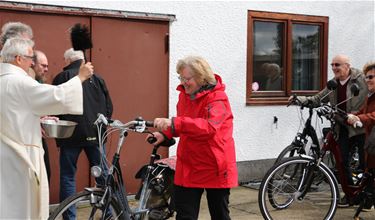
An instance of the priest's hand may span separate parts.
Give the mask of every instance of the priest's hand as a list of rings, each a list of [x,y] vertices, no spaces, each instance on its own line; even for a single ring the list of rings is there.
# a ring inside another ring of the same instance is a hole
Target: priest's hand
[[[88,79],[92,76],[94,72],[94,68],[92,64],[90,63],[92,62],[88,62],[84,64],[82,62],[82,66],[81,64],[79,72],[78,77],[80,78],[81,82],[83,82]]]

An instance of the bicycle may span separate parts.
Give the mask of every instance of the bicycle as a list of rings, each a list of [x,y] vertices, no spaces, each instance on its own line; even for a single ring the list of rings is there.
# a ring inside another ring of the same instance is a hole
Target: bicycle
[[[295,94],[288,104],[287,107],[291,105],[296,105],[300,106],[301,113],[304,108],[308,108],[309,115],[304,124],[302,132],[297,132],[297,133],[291,144],[286,147],[281,151],[276,160],[274,164],[276,164],[286,158],[292,157],[303,154],[312,155],[316,152],[311,150],[311,146],[309,152],[306,152],[307,144],[310,138],[311,140],[311,145],[316,146],[321,145],[315,128],[312,125],[312,118],[314,114],[314,110],[316,107],[313,103],[309,101],[305,104],[301,103]],[[350,165],[352,176],[354,182],[358,182],[358,174],[364,171],[359,169],[360,165],[359,158],[358,146],[354,145],[351,150],[350,157]],[[324,163],[332,170],[338,179],[338,174],[336,168],[336,162],[334,156],[328,151],[326,155],[323,159]],[[322,129],[322,135],[323,141],[327,134],[334,130],[334,127],[337,121],[333,118],[329,118],[331,126]],[[337,83],[331,80],[327,84],[328,89],[332,91],[336,89]],[[317,115],[323,123],[322,115],[318,114]],[[346,113],[340,112],[341,115],[346,116]]]
[[[112,132],[119,131],[119,135],[117,147],[107,174],[98,166],[91,167],[91,174],[97,178],[101,176],[105,177],[105,184],[90,188],[85,188],[85,190],[69,197],[61,203],[53,212],[49,218],[50,220],[57,219],[62,219],[63,213],[71,207],[74,207],[79,204],[83,204],[89,209],[88,216],[80,216],[80,219],[110,219],[131,220],[152,219],[167,219],[174,214],[172,197],[173,173],[167,166],[156,162],[161,156],[157,154],[157,150],[162,146],[169,147],[175,143],[175,139],[166,140],[162,143],[153,147],[149,164],[136,174],[142,179],[141,186],[139,193],[139,202],[137,207],[132,209],[129,204],[123,179],[120,163],[120,152],[126,137],[129,131],[140,133],[145,133],[152,134],[146,127],[153,127],[153,123],[144,120],[140,118],[126,123],[125,124],[118,120],[109,120],[100,113],[95,123],[98,129],[100,147],[102,156],[102,165],[107,166],[107,164],[103,150],[103,142]],[[153,136],[147,140],[150,143],[157,141]],[[102,132],[102,126],[109,126],[105,132]]]
[[[360,180],[357,186],[349,186],[345,177],[338,144],[335,142],[333,130],[330,130],[324,140],[322,149],[319,145],[312,145],[311,148],[313,154],[310,156],[303,154],[282,160],[271,168],[266,174],[262,182],[259,190],[258,199],[259,206],[262,214],[265,219],[285,219],[287,215],[302,219],[308,214],[309,209],[318,209],[319,216],[313,216],[317,219],[331,219],[334,217],[339,197],[339,192],[338,183],[332,171],[326,164],[322,162],[327,152],[331,151],[335,158],[341,184],[343,190],[349,197],[352,204],[360,204],[355,214],[355,218],[357,218],[367,200],[374,201],[375,197],[373,193],[369,193],[369,189],[373,188],[374,180],[372,174],[366,173]],[[334,123],[334,117],[338,114],[344,114],[334,107],[325,105],[320,109],[324,109],[322,115]],[[287,213],[282,211],[287,210]]]

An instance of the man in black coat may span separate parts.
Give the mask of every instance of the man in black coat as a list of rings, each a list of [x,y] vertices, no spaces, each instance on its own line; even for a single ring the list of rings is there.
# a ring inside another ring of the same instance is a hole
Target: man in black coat
[[[70,138],[60,139],[56,139],[57,145],[60,149],[60,201],[62,201],[71,195],[75,194],[76,190],[75,185],[75,177],[78,158],[82,150],[84,150],[88,158],[90,167],[97,165],[100,165],[101,158],[99,146],[97,130],[95,125],[93,124],[97,117],[98,112],[109,118],[112,116],[113,108],[111,99],[107,88],[103,79],[96,74],[94,74],[91,78],[82,84],[83,90],[83,115],[62,115],[58,117],[62,120],[67,120],[77,122],[78,124],[75,129],[73,134]],[[65,52],[64,57],[68,65],[64,67],[63,71],[56,76],[53,81],[53,85],[58,85],[63,83],[76,76],[84,59],[83,51],[75,51],[71,48]],[[76,219],[76,209],[71,208],[64,213],[64,219]],[[103,180],[97,179],[95,180],[100,183]]]

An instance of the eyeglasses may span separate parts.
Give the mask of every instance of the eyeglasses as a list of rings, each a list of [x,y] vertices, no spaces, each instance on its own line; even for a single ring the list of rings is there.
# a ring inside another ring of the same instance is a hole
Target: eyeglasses
[[[190,81],[193,77],[187,78],[181,77],[183,76],[178,76],[178,78],[181,82],[186,83]]]
[[[22,57],[30,59],[33,61],[35,60],[36,56],[35,55],[31,56],[27,55],[21,55]]]
[[[372,80],[375,76],[375,75],[366,75],[365,78],[369,80]]]
[[[39,64],[44,68],[48,68],[48,64]]]
[[[342,65],[341,63],[331,63],[331,67],[338,67]]]

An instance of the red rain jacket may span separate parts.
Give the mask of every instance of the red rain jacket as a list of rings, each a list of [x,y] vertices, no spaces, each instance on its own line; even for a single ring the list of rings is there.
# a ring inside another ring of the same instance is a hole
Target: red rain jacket
[[[177,117],[172,117],[172,125],[168,130],[164,132],[168,138],[175,137],[180,137],[177,152],[177,160],[175,176],[175,184],[183,187],[200,188],[230,188],[238,185],[238,176],[236,164],[234,140],[232,136],[233,130],[233,117],[227,95],[224,91],[225,86],[219,76],[215,75],[217,83],[212,89],[201,90],[193,96],[186,94],[183,86],[179,85],[176,89],[180,91],[179,100],[177,106]]]

